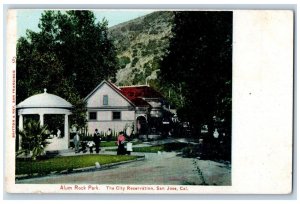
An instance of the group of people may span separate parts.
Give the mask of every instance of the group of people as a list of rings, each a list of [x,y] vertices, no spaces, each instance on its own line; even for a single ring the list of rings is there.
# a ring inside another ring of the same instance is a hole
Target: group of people
[[[89,153],[93,153],[93,149],[95,146],[95,152],[98,154],[100,152],[101,148],[100,149],[102,139],[98,129],[95,129],[95,131],[93,135],[93,141],[90,141],[86,144],[89,149]],[[117,151],[117,155],[121,155],[130,154],[130,151],[127,151],[126,147],[125,149],[125,143],[126,139],[123,132],[120,132],[118,137],[117,138],[116,144],[118,145]],[[75,149],[75,153],[79,153],[80,151],[79,145],[83,143],[83,142],[80,141],[80,137],[78,132],[77,132],[73,139],[73,141]],[[109,128],[107,133],[107,137],[111,137],[111,129]],[[131,146],[130,147],[131,149]]]
[[[99,153],[101,149],[100,150],[101,139],[100,132],[99,134],[98,129],[95,129],[95,132],[93,136],[93,141],[90,141],[86,144],[89,148],[90,153],[93,153],[93,148],[95,145],[95,149],[96,153]],[[80,151],[79,145],[84,143],[84,141],[82,141],[81,143],[79,134],[77,131],[76,134],[73,138],[74,147],[75,149],[75,153],[79,153]],[[84,145],[85,147],[85,144]]]

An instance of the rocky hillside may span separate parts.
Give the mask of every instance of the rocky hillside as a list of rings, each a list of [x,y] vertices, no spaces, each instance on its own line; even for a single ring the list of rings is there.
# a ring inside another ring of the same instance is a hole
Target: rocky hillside
[[[155,83],[157,76],[159,73],[159,61],[166,52],[166,48],[168,47],[174,15],[172,11],[157,11],[159,12],[154,12],[142,17],[114,26],[109,29],[109,36],[112,38],[117,49],[120,68],[116,75],[116,85],[134,85],[150,83]]]

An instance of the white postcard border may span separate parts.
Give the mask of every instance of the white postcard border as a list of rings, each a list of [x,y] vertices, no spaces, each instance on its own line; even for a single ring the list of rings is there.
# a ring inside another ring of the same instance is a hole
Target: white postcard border
[[[124,191],[106,189],[106,186],[117,186],[115,185],[100,185],[101,190],[97,192],[90,190],[74,190],[67,192],[60,190],[61,185],[49,184],[15,184],[15,139],[13,135],[13,110],[16,106],[13,102],[13,83],[16,67],[14,61],[16,54],[16,21],[14,11],[9,11],[7,27],[6,84],[6,168],[5,183],[7,192],[26,193],[119,193],[166,194],[170,193],[197,194],[285,194],[291,192],[292,182],[292,161],[293,85],[293,11],[247,11],[235,10],[233,17],[233,103],[232,172],[232,186],[187,186],[189,190],[172,192],[154,190],[144,191]],[[142,187],[150,187],[147,185],[138,185]],[[276,116],[272,111],[278,111]],[[134,185],[123,185],[125,187]],[[15,123],[17,118],[15,115]],[[86,184],[87,189],[89,184]]]

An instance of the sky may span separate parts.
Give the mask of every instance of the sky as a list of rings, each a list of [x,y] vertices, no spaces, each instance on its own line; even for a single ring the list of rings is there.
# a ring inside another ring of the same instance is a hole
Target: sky
[[[108,21],[108,27],[110,27],[126,21],[128,21],[136,18],[150,13],[154,11],[152,10],[100,10],[92,10],[94,13],[97,19],[96,21],[100,21],[105,17]],[[43,12],[43,10],[36,10],[31,9],[27,10],[18,10],[17,17],[17,31],[17,37],[25,37],[27,28],[28,29],[34,31],[39,31],[38,25],[40,17]]]

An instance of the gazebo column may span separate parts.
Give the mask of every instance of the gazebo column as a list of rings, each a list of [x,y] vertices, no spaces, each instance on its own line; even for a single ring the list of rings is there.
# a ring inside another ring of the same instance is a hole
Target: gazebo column
[[[19,130],[21,130],[22,132],[23,128],[23,116],[21,113],[19,116]]]
[[[69,147],[69,138],[70,140],[69,135],[69,127],[68,114],[65,114],[65,118],[64,129],[64,137],[67,138],[68,145]]]
[[[23,116],[21,113],[19,116],[19,130],[22,131],[23,129]],[[18,148],[20,151],[21,147],[22,138],[20,134],[18,134],[19,139],[18,144]]]
[[[40,126],[44,126],[44,114],[39,114],[40,124]]]

